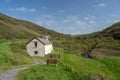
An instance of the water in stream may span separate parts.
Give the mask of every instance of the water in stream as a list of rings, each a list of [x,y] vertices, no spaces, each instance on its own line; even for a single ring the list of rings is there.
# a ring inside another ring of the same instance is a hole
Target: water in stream
[[[88,53],[86,54],[84,54],[83,57],[86,58],[91,58]]]

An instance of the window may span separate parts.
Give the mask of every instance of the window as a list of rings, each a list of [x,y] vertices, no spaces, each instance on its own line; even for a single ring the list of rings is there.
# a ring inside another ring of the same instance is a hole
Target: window
[[[38,54],[38,51],[34,51],[34,54]]]
[[[37,47],[37,42],[34,42],[35,47]]]

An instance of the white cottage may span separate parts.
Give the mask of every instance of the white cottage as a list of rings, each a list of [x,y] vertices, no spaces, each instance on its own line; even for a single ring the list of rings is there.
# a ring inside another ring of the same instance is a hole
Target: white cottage
[[[52,43],[48,40],[48,37],[44,37],[46,38],[35,38],[28,42],[26,46],[27,52],[28,52],[30,56],[43,56],[44,58],[45,55],[50,53],[53,49]]]

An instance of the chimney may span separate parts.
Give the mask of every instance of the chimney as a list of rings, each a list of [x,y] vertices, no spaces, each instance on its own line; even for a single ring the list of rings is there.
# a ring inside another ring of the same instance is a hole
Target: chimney
[[[45,39],[48,40],[48,36],[45,36]]]
[[[44,38],[43,34],[42,36],[41,34],[40,38]]]

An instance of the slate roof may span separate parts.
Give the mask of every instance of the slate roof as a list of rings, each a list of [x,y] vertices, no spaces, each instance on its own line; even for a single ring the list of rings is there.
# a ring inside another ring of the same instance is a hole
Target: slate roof
[[[42,43],[44,45],[51,45],[52,43],[48,40],[44,38],[34,38],[26,43],[26,45],[30,43],[33,39],[36,39]]]
[[[52,44],[49,40],[42,38],[37,38],[39,41],[45,45],[49,45]]]

